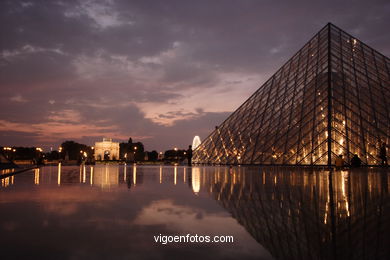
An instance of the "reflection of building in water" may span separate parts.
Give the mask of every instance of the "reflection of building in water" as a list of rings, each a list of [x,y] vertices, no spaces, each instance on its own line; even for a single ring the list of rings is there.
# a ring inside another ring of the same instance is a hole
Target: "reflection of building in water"
[[[119,166],[117,165],[97,165],[92,168],[91,166],[91,170],[92,174],[90,172],[90,174],[92,181],[91,185],[98,186],[102,188],[109,188],[112,186],[117,186],[119,183]]]
[[[7,187],[14,184],[14,176],[10,176],[8,177],[2,178],[1,181],[1,187]]]
[[[118,160],[119,158],[119,143],[117,142],[113,142],[112,139],[108,138],[103,138],[103,142],[95,142],[95,152],[94,157],[95,155],[95,160]]]
[[[1,187],[7,187],[14,184],[14,177],[13,175],[8,177],[2,178],[1,179]],[[14,172],[15,170],[15,168],[11,168],[13,169],[6,169],[0,170],[0,176],[3,175],[10,174]]]
[[[390,237],[390,200],[388,190],[389,173],[366,169],[350,172],[335,172],[330,176],[327,171],[298,170],[275,168],[270,167],[262,170],[252,168],[234,168],[230,171],[226,168],[214,168],[215,173],[211,172],[205,175],[200,175],[201,179],[202,189],[208,190],[219,203],[228,210],[245,229],[277,259],[363,259],[367,258],[384,259],[388,257]]]

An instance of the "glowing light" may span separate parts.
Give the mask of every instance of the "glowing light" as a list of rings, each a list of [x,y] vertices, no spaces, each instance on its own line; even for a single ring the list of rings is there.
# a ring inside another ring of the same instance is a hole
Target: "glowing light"
[[[192,149],[194,150],[201,144],[201,140],[199,136],[195,136],[193,139],[192,145]]]

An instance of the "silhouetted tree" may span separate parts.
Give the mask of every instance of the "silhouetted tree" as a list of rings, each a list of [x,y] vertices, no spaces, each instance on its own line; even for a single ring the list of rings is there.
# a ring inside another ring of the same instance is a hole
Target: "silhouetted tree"
[[[91,157],[93,153],[92,148],[89,146],[72,141],[66,141],[61,144],[62,149],[61,154],[61,158],[67,154],[69,155],[69,160],[79,160],[81,159],[81,155],[80,151],[87,152],[89,158],[90,157]]]
[[[164,154],[164,160],[167,161],[178,162],[184,160],[186,157],[186,150],[166,150]]]
[[[126,158],[125,157],[126,152],[128,154],[127,158],[134,158],[135,161],[143,161],[144,159],[144,147],[143,143],[139,142],[133,143],[133,141],[131,137],[130,137],[127,143],[120,143],[120,158],[122,159]],[[131,152],[132,156],[128,156]]]
[[[14,147],[15,150],[14,155],[15,160],[31,160],[35,158],[36,156],[36,148],[34,147]]]
[[[158,157],[158,152],[154,150],[152,152],[148,152],[148,155],[149,161],[157,161]]]
[[[49,160],[56,160],[60,159],[60,154],[59,152],[54,150],[55,151],[53,151],[46,153],[45,154],[46,159]]]

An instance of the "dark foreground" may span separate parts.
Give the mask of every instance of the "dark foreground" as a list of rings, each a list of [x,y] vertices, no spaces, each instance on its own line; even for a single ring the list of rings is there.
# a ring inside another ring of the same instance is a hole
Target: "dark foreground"
[[[93,166],[49,166],[1,179],[0,198],[0,231],[1,259],[171,259],[175,258],[200,259],[388,259],[390,239],[389,188],[390,173],[383,169],[362,169],[351,171],[330,171],[272,167],[257,168],[245,167],[181,167],[97,165]],[[155,242],[154,237],[169,235],[182,235],[203,236],[233,236],[234,243],[174,243]]]

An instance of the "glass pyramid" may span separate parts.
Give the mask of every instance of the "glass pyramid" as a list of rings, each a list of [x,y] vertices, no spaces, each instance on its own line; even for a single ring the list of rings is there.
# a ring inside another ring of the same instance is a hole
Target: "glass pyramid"
[[[386,57],[337,27],[329,23],[324,27],[246,101],[205,139],[203,143],[194,151],[193,161],[197,163],[226,164],[320,165],[333,165],[337,155],[342,155],[347,164],[356,153],[365,165],[376,165],[380,163],[378,156],[381,143],[390,144],[390,60]]]

